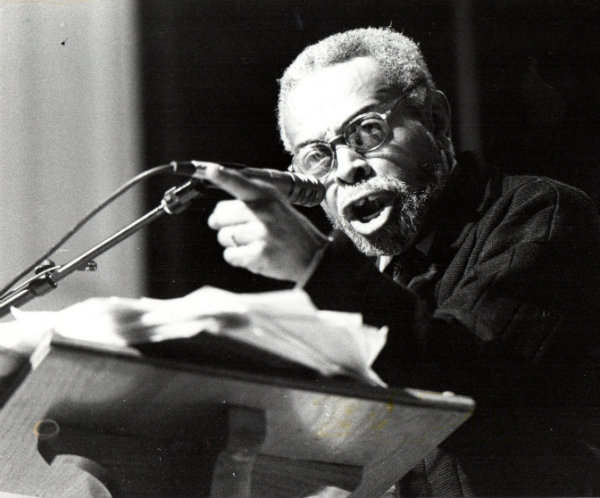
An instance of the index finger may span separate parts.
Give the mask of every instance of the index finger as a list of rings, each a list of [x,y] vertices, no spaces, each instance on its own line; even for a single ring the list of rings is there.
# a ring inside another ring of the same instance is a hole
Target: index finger
[[[247,178],[241,173],[231,168],[227,168],[217,163],[201,162],[203,172],[202,177],[238,199],[244,201],[252,201],[269,198],[273,198],[276,194],[274,188],[267,183],[260,180]]]

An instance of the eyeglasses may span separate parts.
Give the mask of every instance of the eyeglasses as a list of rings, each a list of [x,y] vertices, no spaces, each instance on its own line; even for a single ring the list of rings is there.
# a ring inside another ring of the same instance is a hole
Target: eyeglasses
[[[345,125],[341,133],[329,141],[314,141],[304,145],[296,152],[292,161],[291,169],[317,178],[322,180],[329,175],[335,166],[336,156],[336,148],[338,144],[344,144],[357,152],[361,154],[375,150],[385,143],[389,138],[391,130],[387,121],[394,110],[402,99],[402,97],[395,102],[391,108],[384,113],[368,112],[358,115]]]

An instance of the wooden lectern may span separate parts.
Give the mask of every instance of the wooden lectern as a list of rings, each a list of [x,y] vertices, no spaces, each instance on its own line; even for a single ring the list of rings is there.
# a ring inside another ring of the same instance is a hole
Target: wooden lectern
[[[138,349],[108,348],[88,344],[54,341],[41,361],[22,381],[0,411],[0,491],[19,495],[68,498],[105,497],[181,497],[239,498],[300,497],[328,484],[352,491],[351,497],[378,497],[470,416],[474,403],[468,398],[410,390],[373,388],[337,379],[286,377],[279,375],[250,373],[234,367],[222,368],[143,355]]]

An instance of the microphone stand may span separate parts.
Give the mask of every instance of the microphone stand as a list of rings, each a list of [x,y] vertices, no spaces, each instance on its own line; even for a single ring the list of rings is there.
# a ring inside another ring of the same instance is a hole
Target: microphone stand
[[[98,256],[152,222],[165,214],[173,215],[181,212],[186,209],[192,199],[205,194],[206,186],[199,180],[193,179],[177,187],[173,187],[165,192],[161,204],[83,254],[62,266],[42,272],[39,276],[34,278],[23,288],[15,291],[0,302],[0,317],[7,315],[13,306],[20,306],[39,296],[45,295],[57,287],[58,282],[75,271],[82,270],[95,265],[94,259]]]

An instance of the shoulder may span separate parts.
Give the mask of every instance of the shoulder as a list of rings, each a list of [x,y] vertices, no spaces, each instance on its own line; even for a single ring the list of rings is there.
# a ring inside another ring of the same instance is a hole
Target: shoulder
[[[497,222],[507,215],[535,216],[536,212],[555,208],[557,213],[584,213],[587,218],[596,219],[598,212],[598,208],[589,196],[580,189],[545,176],[521,175],[510,175],[502,172],[500,168],[485,162],[472,153],[461,153],[455,170],[448,183],[447,189],[450,194],[444,199],[441,217],[447,216],[448,206],[455,206],[455,211],[473,213],[476,219],[490,221],[490,215]]]
[[[481,248],[484,255],[494,254],[503,249],[519,246],[537,254],[544,248],[552,254],[562,254],[570,259],[581,257],[588,259],[594,254],[594,261],[600,261],[600,219],[597,208],[589,196],[577,188],[543,176],[520,176],[498,175],[494,194],[473,228],[473,233]]]
[[[600,236],[600,218],[597,207],[589,196],[579,189],[548,177],[538,176],[515,176],[507,175],[502,178],[499,195],[484,217],[489,224],[502,223],[521,224],[531,227],[536,227],[538,234],[543,226],[546,238],[567,235],[571,237],[586,237],[596,241]]]
[[[503,177],[502,188],[502,194],[499,201],[510,203],[512,209],[535,204],[542,206],[552,206],[558,209],[576,209],[588,212],[593,215],[597,214],[598,210],[590,197],[583,191],[575,187],[547,177],[539,176],[513,175],[507,175]]]

